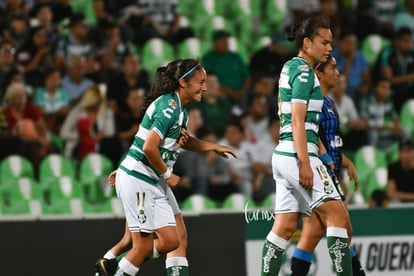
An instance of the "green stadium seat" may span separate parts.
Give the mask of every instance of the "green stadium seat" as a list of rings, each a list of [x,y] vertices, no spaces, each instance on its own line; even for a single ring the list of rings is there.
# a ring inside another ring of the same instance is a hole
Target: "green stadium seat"
[[[248,64],[249,62],[249,55],[246,48],[245,49],[244,44],[239,42],[236,37],[232,36],[230,37],[229,38],[229,47],[230,51],[236,52],[241,55],[242,58],[245,63]]]
[[[206,51],[207,50],[206,45],[207,44],[202,43],[198,38],[194,37],[190,38],[189,38],[182,42],[177,46],[177,57],[180,59],[192,58],[196,59],[200,59]]]
[[[46,198],[42,203],[43,210],[44,214],[49,215],[67,214],[76,215],[81,215],[83,211],[81,202],[83,198],[83,191],[81,186],[75,179],[68,176],[59,176],[61,177],[56,177],[50,185]]]
[[[265,208],[269,208],[274,209],[275,207],[275,193],[272,193],[268,195],[258,204],[258,207]]]
[[[410,137],[414,137],[414,99],[411,99],[404,103],[401,109],[399,116],[399,120],[401,125],[410,135]]]
[[[106,201],[114,195],[114,190],[108,185],[108,181],[107,179],[109,175],[113,170],[113,167],[110,159],[103,155],[98,153],[93,153],[88,155],[81,161],[79,171],[79,180],[83,187],[84,187],[85,197],[88,202],[97,202]]]
[[[39,215],[42,213],[41,202],[43,198],[41,191],[38,184],[31,178],[27,177],[20,177],[12,180],[10,186],[8,190],[1,193],[1,197],[0,204],[1,214],[6,215]]]
[[[221,206],[222,209],[230,210],[235,211],[244,211],[247,206],[250,208],[254,208],[256,205],[253,200],[243,194],[239,193],[236,193],[228,195]]]
[[[34,170],[32,165],[28,159],[19,155],[11,155],[3,159],[0,163],[0,192],[2,189],[6,189],[10,186],[10,182],[21,177],[34,178]]]
[[[66,157],[62,155],[58,154],[50,154],[45,157],[42,160],[39,167],[39,180],[40,184],[45,190],[49,189],[50,185],[61,177],[63,176],[67,176],[73,179],[75,178],[75,170],[72,161]]]
[[[271,32],[278,29],[279,26],[282,22],[286,16],[288,11],[288,5],[287,0],[268,0],[270,1],[265,1],[265,13],[266,23],[268,24],[262,24],[263,26],[267,25]]]
[[[385,47],[390,45],[391,41],[390,40],[385,38],[378,34],[371,34],[366,37],[361,43],[361,50],[367,60],[367,61],[371,68],[373,67],[381,50]]]
[[[70,0],[70,4],[74,12],[79,12],[83,13],[87,22],[90,26],[95,26],[95,25],[97,21],[94,9],[94,0]]]
[[[175,54],[172,45],[165,41],[159,38],[152,38],[145,43],[142,47],[142,51],[141,58],[142,66],[147,70],[152,77],[155,73],[158,67],[163,66],[169,62],[175,59]]]
[[[182,202],[181,206],[180,206],[183,211],[206,212],[204,211],[207,211],[216,210],[217,206],[215,202],[213,200],[206,196],[198,194],[195,194],[190,196]]]

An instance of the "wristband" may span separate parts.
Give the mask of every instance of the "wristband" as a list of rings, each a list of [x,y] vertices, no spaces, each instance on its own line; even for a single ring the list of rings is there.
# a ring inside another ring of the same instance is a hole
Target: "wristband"
[[[323,164],[327,165],[332,162],[333,162],[333,161],[329,155],[328,153],[325,153],[319,156],[319,157]]]
[[[171,169],[167,168],[166,172],[162,174],[161,173],[161,177],[164,179],[167,179],[171,177],[172,173]]]

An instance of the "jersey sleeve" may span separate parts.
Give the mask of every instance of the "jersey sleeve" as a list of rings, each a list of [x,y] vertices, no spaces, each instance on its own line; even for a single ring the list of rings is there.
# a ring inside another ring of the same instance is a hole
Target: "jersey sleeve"
[[[158,106],[154,112],[152,118],[153,121],[151,129],[157,132],[161,139],[163,139],[166,135],[168,131],[174,124],[177,120],[177,117],[179,113],[179,109],[168,105],[163,104],[159,106]]]
[[[300,65],[293,65],[296,67],[290,69],[290,75],[292,91],[292,102],[297,102],[306,104],[310,98],[310,93],[314,86],[315,78],[313,70],[306,64]]]

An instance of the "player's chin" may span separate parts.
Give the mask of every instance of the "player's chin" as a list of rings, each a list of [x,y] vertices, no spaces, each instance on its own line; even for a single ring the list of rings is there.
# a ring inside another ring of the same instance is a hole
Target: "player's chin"
[[[193,100],[198,102],[202,100],[202,94],[203,93],[199,92],[195,94],[193,98]]]

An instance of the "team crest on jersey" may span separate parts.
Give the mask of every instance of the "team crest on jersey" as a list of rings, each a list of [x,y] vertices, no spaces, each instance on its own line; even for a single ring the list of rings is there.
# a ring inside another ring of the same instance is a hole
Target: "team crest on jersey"
[[[174,108],[174,110],[177,106],[177,104],[175,100],[171,99],[168,101],[168,105]]]
[[[298,68],[300,71],[309,71],[309,66],[307,65],[299,65]]]
[[[144,209],[140,209],[138,213],[138,221],[142,224],[146,222],[147,218],[146,213],[145,215],[145,211]]]
[[[326,181],[323,183],[324,187],[324,192],[327,194],[331,194],[333,193],[333,189],[332,185],[330,185],[329,181]]]

